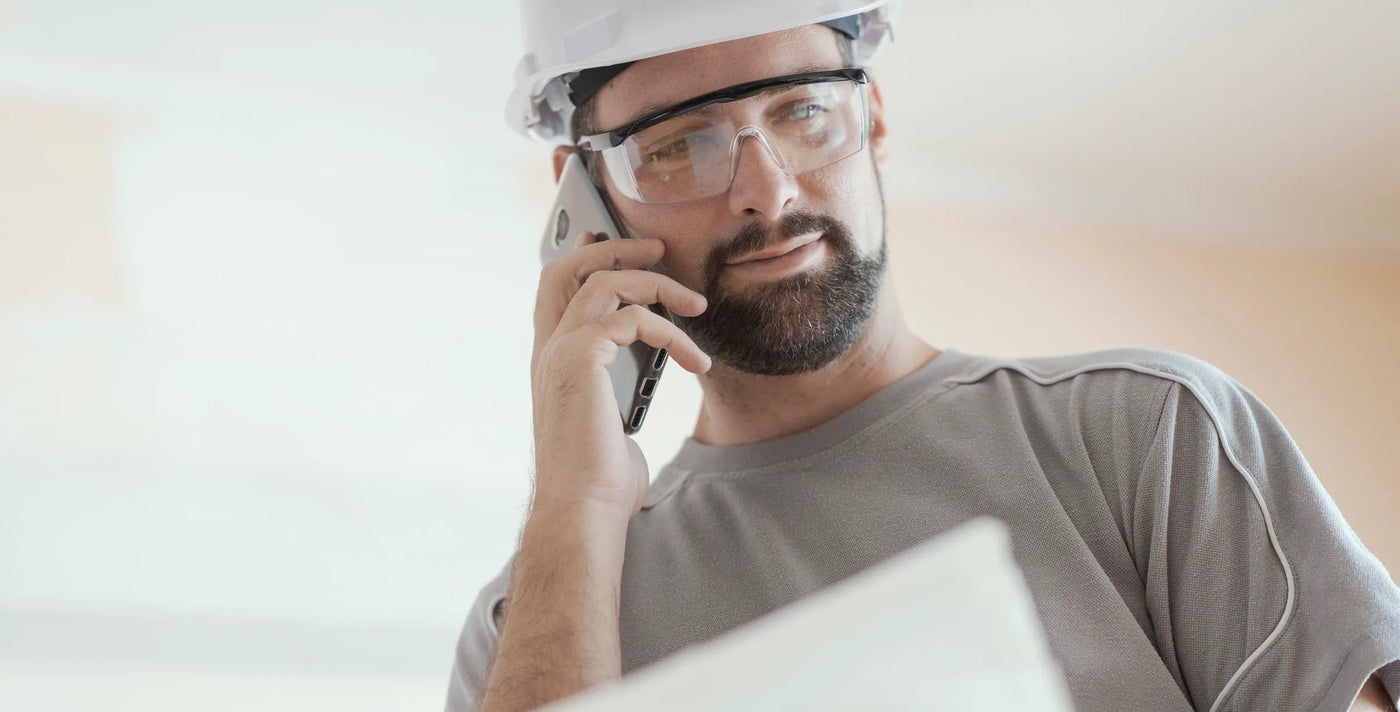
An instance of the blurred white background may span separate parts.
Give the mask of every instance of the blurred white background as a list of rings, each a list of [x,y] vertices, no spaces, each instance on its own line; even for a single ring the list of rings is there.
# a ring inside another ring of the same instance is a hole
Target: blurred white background
[[[520,45],[514,4],[389,0],[211,3],[0,0],[0,706],[7,710],[114,709],[440,708],[457,630],[478,588],[512,552],[528,489],[530,458],[528,367],[538,237],[552,192],[548,149],[508,131],[501,116]],[[934,345],[1016,356],[1140,344],[1188,351],[1219,364],[1275,406],[1362,537],[1394,571],[1400,560],[1390,516],[1396,508],[1394,355],[1400,341],[1400,4],[1390,2],[908,2],[895,45],[877,66],[895,138],[888,178],[892,261],[911,320]],[[693,377],[671,368],[641,439],[655,472],[690,430],[700,397]]]

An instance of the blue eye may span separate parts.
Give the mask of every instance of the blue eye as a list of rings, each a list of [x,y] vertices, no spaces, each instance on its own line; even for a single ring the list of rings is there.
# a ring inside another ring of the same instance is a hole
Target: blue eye
[[[801,121],[813,118],[820,114],[829,111],[825,105],[818,103],[808,103],[806,104],[796,105],[790,113],[789,118]]]

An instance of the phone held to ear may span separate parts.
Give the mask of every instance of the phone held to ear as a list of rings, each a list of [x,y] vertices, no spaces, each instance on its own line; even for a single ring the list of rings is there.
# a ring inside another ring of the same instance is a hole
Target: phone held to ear
[[[628,238],[612,215],[608,205],[592,181],[579,155],[576,151],[568,157],[559,180],[559,191],[541,242],[541,264],[547,264],[566,255],[573,249],[582,233],[591,231],[599,240]],[[640,430],[667,359],[667,352],[639,340],[620,351],[616,360],[608,367],[624,429],[627,434],[634,434]],[[653,312],[670,319],[665,307],[654,304],[648,306]]]

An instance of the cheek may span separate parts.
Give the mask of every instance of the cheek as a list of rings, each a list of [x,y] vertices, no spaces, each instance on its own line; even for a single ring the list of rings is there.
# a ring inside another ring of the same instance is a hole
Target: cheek
[[[692,209],[638,204],[633,201],[624,200],[612,203],[628,234],[634,237],[660,239],[666,246],[665,253],[660,263],[661,270],[690,288],[698,288],[699,276],[714,234],[706,231]]]
[[[864,154],[857,154],[826,171],[818,171],[811,182],[803,186],[805,197],[813,208],[820,210],[846,223],[853,232],[858,244],[867,252],[877,249],[882,229],[882,202],[879,183],[873,166],[868,159],[861,160]]]
[[[863,154],[857,154],[840,162],[804,175],[800,184],[802,196],[798,199],[812,205],[820,205],[836,214],[863,211],[865,203],[873,197],[877,199],[875,177],[868,160],[862,161]]]

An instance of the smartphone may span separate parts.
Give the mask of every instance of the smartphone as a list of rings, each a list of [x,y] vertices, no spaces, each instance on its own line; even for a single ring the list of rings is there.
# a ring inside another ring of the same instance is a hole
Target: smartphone
[[[585,232],[592,232],[599,240],[628,238],[599,190],[592,181],[579,153],[575,152],[568,157],[560,177],[558,195],[552,208],[541,243],[541,264],[547,264],[568,254],[574,247],[579,236]],[[617,358],[608,368],[624,430],[628,434],[635,434],[642,426],[667,359],[667,352],[637,340],[628,347],[621,349]],[[670,313],[660,305],[646,305],[654,312],[670,320]]]

